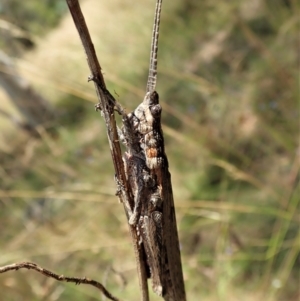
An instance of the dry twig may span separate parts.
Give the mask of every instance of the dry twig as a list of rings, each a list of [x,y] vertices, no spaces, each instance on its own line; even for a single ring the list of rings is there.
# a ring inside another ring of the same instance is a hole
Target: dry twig
[[[50,277],[62,282],[71,282],[77,284],[75,285],[83,284],[87,284],[95,287],[99,289],[105,297],[106,297],[110,300],[116,301],[120,301],[121,300],[115,297],[99,282],[85,277],[81,278],[77,277],[68,277],[63,275],[59,275],[51,271],[41,267],[34,263],[30,262],[22,262],[20,263],[15,263],[13,264],[0,267],[0,273],[4,273],[8,271],[14,270],[18,270],[23,268],[26,269],[32,269],[48,277]]]

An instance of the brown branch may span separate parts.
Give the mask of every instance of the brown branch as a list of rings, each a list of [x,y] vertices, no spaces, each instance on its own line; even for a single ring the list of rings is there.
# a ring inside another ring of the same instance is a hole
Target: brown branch
[[[99,101],[99,105],[101,112],[106,124],[106,129],[112,158],[114,166],[117,183],[118,186],[123,187],[117,195],[123,204],[127,219],[129,219],[129,212],[132,212],[134,205],[134,197],[126,179],[120,144],[118,134],[114,113],[114,103],[111,102],[109,93],[106,87],[100,64],[97,58],[93,44],[84,18],[78,0],[66,0],[68,6],[82,43],[87,57],[87,61],[91,72],[90,80],[94,81],[95,88]],[[136,259],[138,276],[142,297],[142,301],[149,301],[149,296],[147,280],[147,274],[145,258],[138,236],[137,229],[133,226],[129,226]]]
[[[83,284],[87,284],[93,286],[97,288],[101,291],[104,296],[111,300],[115,301],[119,301],[121,300],[115,297],[99,282],[85,277],[81,278],[77,277],[68,277],[63,275],[59,275],[51,271],[41,267],[34,263],[30,262],[22,262],[20,263],[15,263],[13,264],[0,267],[0,273],[4,273],[8,271],[14,270],[18,270],[22,268],[28,269],[32,269],[48,277],[50,277],[62,282],[71,282],[77,284],[75,285]]]
[[[102,114],[105,120],[111,153],[114,164],[116,176],[121,184],[126,186],[126,180],[120,145],[119,143],[116,123],[114,113],[114,104],[109,100],[103,75],[101,71],[101,67],[96,55],[94,47],[83,15],[81,9],[77,0],[66,0],[71,14],[87,56],[87,60],[91,73],[89,80],[93,80],[97,94]],[[128,198],[124,198],[122,201],[128,209],[133,208],[133,201],[128,200]]]

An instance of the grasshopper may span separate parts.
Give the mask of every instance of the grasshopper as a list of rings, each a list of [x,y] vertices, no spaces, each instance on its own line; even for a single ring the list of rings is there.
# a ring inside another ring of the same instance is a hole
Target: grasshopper
[[[115,105],[116,109],[122,117],[123,127],[118,130],[119,138],[127,148],[123,158],[127,181],[134,195],[134,208],[127,213],[130,225],[136,228],[140,238],[140,245],[146,255],[146,265],[151,277],[153,291],[167,300],[185,300],[185,294],[181,263],[179,245],[171,180],[171,176],[168,169],[168,161],[164,147],[164,139],[161,124],[161,115],[162,109],[159,103],[159,94],[155,91],[157,78],[157,60],[159,29],[162,0],[157,0],[155,14],[151,46],[149,71],[146,89],[146,94],[143,101],[133,112],[126,114],[124,109],[118,104],[108,90],[103,89],[108,99]]]

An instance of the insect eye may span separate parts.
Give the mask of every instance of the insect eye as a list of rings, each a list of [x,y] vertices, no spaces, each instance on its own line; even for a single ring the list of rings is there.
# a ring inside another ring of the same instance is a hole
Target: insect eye
[[[155,105],[159,103],[159,96],[157,92],[156,91],[152,91],[154,92],[151,92],[150,96],[149,105]]]
[[[160,105],[158,103],[157,105],[151,106],[150,109],[152,115],[155,116],[159,116],[161,113],[162,109]]]

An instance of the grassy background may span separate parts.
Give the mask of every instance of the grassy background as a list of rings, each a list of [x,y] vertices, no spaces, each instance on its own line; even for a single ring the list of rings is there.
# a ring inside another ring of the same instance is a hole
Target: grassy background
[[[299,5],[295,0],[279,0],[231,1],[165,0],[163,6],[159,51],[158,89],[163,109],[163,127],[171,170],[188,300],[299,300],[299,267],[299,85],[298,81]],[[0,265],[27,260],[36,262],[59,273],[70,276],[86,276],[103,282],[110,290],[124,300],[139,300],[134,256],[122,207],[116,200],[112,166],[103,122],[92,106],[97,102],[92,84],[85,83],[89,72],[76,30],[63,1],[4,1],[0,8],[1,17],[30,32],[36,46],[26,51],[11,42],[0,40],[1,47],[14,58],[22,75],[57,108],[61,116],[55,125],[58,135],[54,140],[40,127],[42,139],[36,140],[15,128],[6,120],[0,118]],[[119,101],[131,111],[140,103],[145,91],[154,6],[154,1],[111,0],[105,1],[85,0],[82,6],[110,91],[117,93]],[[29,271],[19,271],[0,275],[0,300],[100,300],[99,293],[92,288],[58,283]],[[1,108],[20,116],[1,93]]]

